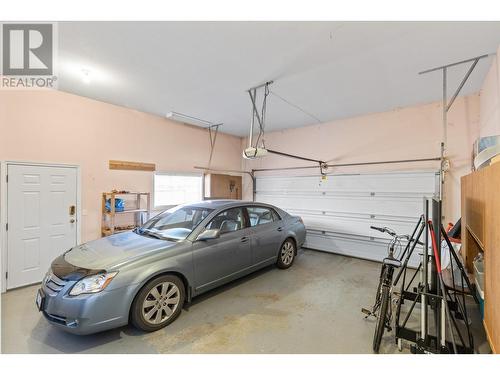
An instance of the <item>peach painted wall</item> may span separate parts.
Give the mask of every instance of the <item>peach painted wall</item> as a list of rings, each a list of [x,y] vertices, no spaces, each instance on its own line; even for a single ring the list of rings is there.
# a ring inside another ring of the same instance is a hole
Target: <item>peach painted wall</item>
[[[442,111],[440,101],[429,104],[398,109],[387,112],[373,114],[294,129],[266,133],[266,146],[271,149],[336,163],[341,163],[438,157],[440,153],[440,145],[442,134]],[[457,99],[448,115],[448,155],[452,167],[446,178],[445,189],[444,213],[447,221],[456,221],[460,216],[460,177],[470,172],[472,144],[478,135],[479,123],[479,97],[477,94]],[[338,168],[329,172],[340,173],[379,171],[416,170],[439,169],[439,162],[425,162],[421,163],[347,167]],[[251,161],[242,161],[242,167],[248,169],[311,165],[311,163],[274,155],[269,155],[264,158]],[[244,189],[246,199],[251,198],[251,181],[246,177]],[[310,170],[300,170],[292,173],[304,175],[314,173]],[[290,174],[290,171],[273,172],[273,174]],[[247,146],[247,140],[242,140],[242,149]]]
[[[494,135],[500,135],[500,73],[499,75],[500,67],[500,62],[498,58],[498,53],[500,53],[500,46],[497,52],[497,54],[493,59],[491,66],[480,90],[480,136],[482,137]]]
[[[209,156],[209,136],[206,130],[173,122],[160,117],[58,91],[0,91],[0,160],[28,161],[80,165],[82,181],[82,242],[100,237],[100,217],[101,193],[115,188],[133,191],[152,191],[153,172],[131,171],[114,171],[108,169],[108,161],[112,159],[155,163],[158,171],[171,171],[194,172],[193,165],[205,166]],[[241,138],[219,133],[211,167],[217,168],[240,169]]]

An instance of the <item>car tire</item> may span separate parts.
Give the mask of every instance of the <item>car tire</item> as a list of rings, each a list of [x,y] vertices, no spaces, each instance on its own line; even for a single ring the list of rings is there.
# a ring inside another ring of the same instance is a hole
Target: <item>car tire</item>
[[[296,245],[293,239],[289,238],[284,241],[280,248],[276,264],[278,268],[282,269],[286,269],[292,266],[296,255]]]
[[[164,275],[156,278],[146,283],[136,296],[131,307],[130,319],[132,324],[138,329],[149,332],[155,331],[163,328],[173,322],[180,315],[185,299],[185,285],[179,277],[172,275]]]

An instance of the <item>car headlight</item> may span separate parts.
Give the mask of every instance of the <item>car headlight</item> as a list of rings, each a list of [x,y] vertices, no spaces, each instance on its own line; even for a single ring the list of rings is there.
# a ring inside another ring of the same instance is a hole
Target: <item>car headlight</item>
[[[112,272],[110,273],[106,273],[89,276],[82,279],[75,284],[68,295],[75,296],[82,294],[91,293],[96,293],[104,290],[114,277],[116,276],[118,272]]]

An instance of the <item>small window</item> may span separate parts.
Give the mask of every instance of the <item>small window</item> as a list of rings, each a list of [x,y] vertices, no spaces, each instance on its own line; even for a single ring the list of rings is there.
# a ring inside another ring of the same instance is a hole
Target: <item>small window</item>
[[[221,234],[229,232],[233,232],[241,229],[245,227],[243,211],[242,208],[233,208],[222,212],[213,218],[211,222],[207,225],[207,229],[220,229]]]
[[[202,200],[202,175],[175,174],[158,173],[154,175],[154,208],[169,206],[174,206],[182,204],[197,202]]]
[[[263,207],[259,207],[251,206],[252,207],[247,207],[247,211],[249,216],[250,224],[252,227],[269,223],[276,221],[278,216],[272,209]]]

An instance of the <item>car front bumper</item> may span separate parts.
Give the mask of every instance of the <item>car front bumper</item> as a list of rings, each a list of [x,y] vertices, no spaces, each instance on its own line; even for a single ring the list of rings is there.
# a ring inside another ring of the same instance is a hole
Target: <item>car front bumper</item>
[[[130,302],[130,298],[133,294],[134,286],[130,286],[116,289],[102,291],[98,293],[90,294],[84,294],[77,296],[70,296],[69,293],[76,281],[64,281],[52,275],[50,281],[45,280],[41,288],[45,295],[41,311],[48,322],[57,327],[74,334],[85,335],[122,326],[128,324]]]

